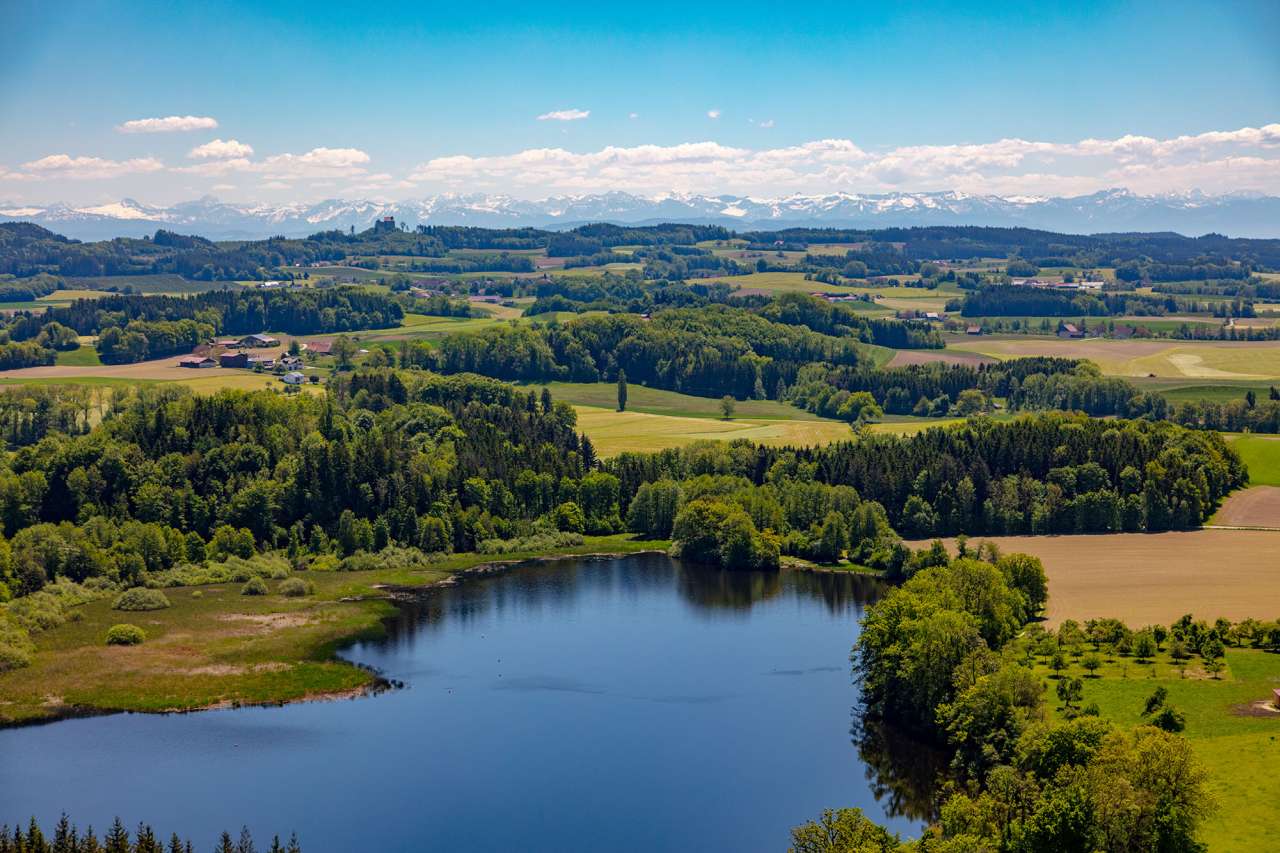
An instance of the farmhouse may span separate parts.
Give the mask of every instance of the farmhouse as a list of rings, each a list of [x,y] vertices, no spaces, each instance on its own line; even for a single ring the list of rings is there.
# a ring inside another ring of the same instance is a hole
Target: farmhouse
[[[253,334],[244,337],[239,340],[239,345],[249,347],[269,347],[279,345],[280,341],[273,337],[263,334]]]
[[[242,345],[238,339],[223,339],[214,341],[214,346],[226,348],[236,348]]]
[[[966,329],[966,334],[971,335],[980,336],[983,332],[982,327],[978,325],[969,325]]]
[[[1083,338],[1085,333],[1073,324],[1067,323],[1063,323],[1057,333],[1060,338]]]
[[[306,342],[302,345],[304,349],[317,355],[330,355],[332,352],[333,340],[330,339]]]
[[[305,379],[304,375],[300,372],[296,371],[292,371],[282,375],[281,380],[285,383],[291,385],[300,385],[304,383]]]
[[[234,353],[224,353],[219,356],[219,366],[226,368],[247,368],[249,365],[249,356],[243,352],[236,352]]]
[[[265,356],[247,356],[247,367],[252,368],[261,367],[265,369],[271,369],[275,364],[275,357],[263,355]]]
[[[1134,327],[1123,324],[1116,324],[1112,330],[1111,337],[1118,339],[1128,339],[1133,337],[1136,331]]]
[[[199,369],[216,367],[217,363],[212,358],[206,355],[190,355],[179,358],[178,367]]]

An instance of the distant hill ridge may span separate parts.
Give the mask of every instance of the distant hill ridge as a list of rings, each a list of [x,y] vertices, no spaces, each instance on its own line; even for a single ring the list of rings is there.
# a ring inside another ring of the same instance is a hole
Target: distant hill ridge
[[[1074,198],[978,195],[952,191],[919,193],[795,195],[766,199],[732,195],[669,194],[653,198],[622,192],[552,197],[534,202],[502,195],[446,194],[399,202],[331,199],[312,204],[232,204],[208,197],[167,207],[149,206],[130,199],[95,206],[39,205],[0,202],[0,221],[30,221],[75,239],[88,240],[149,235],[159,228],[170,228],[215,239],[259,239],[274,235],[298,237],[329,229],[366,229],[377,219],[388,216],[411,227],[421,224],[564,229],[591,222],[637,225],[673,222],[726,226],[739,230],[803,227],[878,228],[941,225],[1017,226],[1077,234],[1112,232],[1173,232],[1190,236],[1214,232],[1240,237],[1280,237],[1280,197],[1243,193],[1215,196],[1195,192],[1175,195],[1143,196],[1119,188]]]

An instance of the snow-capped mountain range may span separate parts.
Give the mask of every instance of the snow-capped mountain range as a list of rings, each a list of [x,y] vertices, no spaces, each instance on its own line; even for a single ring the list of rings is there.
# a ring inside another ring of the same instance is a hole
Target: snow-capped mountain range
[[[378,217],[391,216],[413,228],[417,224],[565,228],[589,222],[644,224],[671,222],[724,225],[740,230],[805,226],[869,228],[928,225],[1023,226],[1070,233],[1175,231],[1189,236],[1215,232],[1240,237],[1280,237],[1280,197],[1243,193],[1215,196],[1196,193],[1144,197],[1119,188],[1071,198],[979,195],[957,192],[797,195],[769,199],[729,195],[712,196],[674,193],[653,198],[617,192],[528,201],[501,195],[440,195],[400,202],[332,199],[313,204],[230,204],[208,197],[167,207],[148,206],[130,199],[94,206],[0,204],[0,221],[30,221],[70,237],[85,240],[147,235],[162,227],[216,239],[257,239],[275,235],[302,236],[328,229],[367,228]]]

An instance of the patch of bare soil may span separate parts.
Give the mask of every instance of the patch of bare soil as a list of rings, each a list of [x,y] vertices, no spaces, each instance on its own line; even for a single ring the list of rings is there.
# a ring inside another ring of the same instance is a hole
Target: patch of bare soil
[[[1242,527],[1280,528],[1280,487],[1272,486],[1255,486],[1235,492],[1229,496],[1213,520],[1214,526]]]
[[[315,620],[303,614],[295,613],[273,613],[271,614],[224,614],[217,617],[220,621],[243,624],[246,629],[239,633],[268,633],[274,631],[313,624]]]
[[[1234,706],[1232,710],[1233,714],[1240,716],[1280,718],[1280,708],[1276,707],[1272,700],[1265,699],[1249,703]]]
[[[968,364],[973,365],[997,362],[994,358],[977,353],[940,350],[899,350],[890,361],[888,366],[895,367],[933,363],[958,364]]]

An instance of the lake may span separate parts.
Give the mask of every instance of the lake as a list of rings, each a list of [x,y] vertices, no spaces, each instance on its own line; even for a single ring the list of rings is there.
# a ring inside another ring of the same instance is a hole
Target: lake
[[[383,640],[352,645],[343,655],[406,684],[405,688],[359,699],[172,715],[112,715],[0,732],[0,823],[36,816],[49,827],[65,809],[77,823],[102,828],[117,814],[130,826],[145,820],[166,836],[174,829],[209,850],[218,832],[248,824],[258,841],[296,830],[306,853],[359,851],[376,838],[378,851],[523,851],[786,850],[789,829],[831,807],[856,806],[905,835],[916,835],[923,822],[882,787],[880,800],[851,733],[856,694],[848,658],[863,607],[883,590],[873,579],[850,575],[733,573],[689,566],[655,554],[620,559],[568,560],[539,564],[429,592],[403,608]]]

